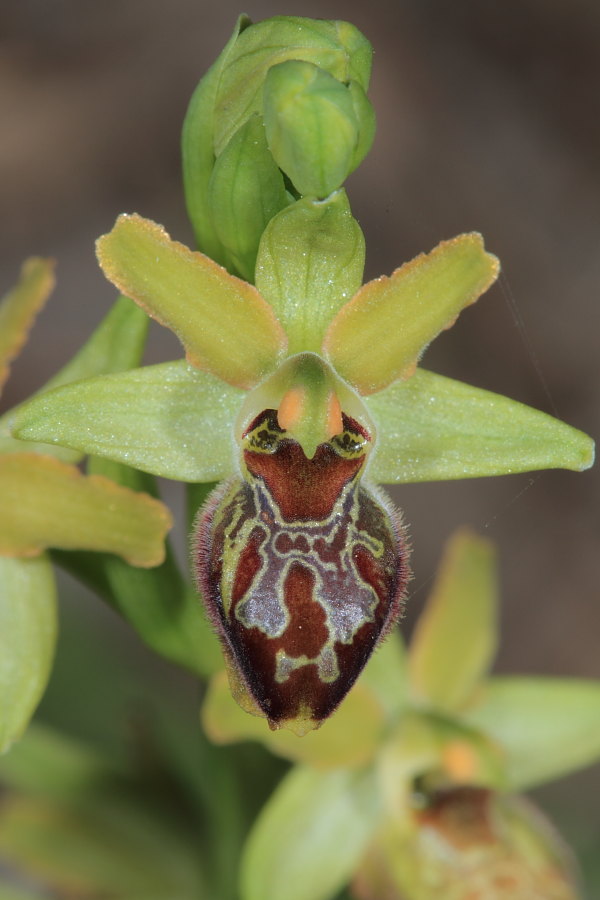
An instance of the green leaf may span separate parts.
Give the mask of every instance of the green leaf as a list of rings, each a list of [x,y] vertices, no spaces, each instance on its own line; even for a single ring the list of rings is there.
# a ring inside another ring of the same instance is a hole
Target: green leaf
[[[54,261],[33,257],[26,260],[23,264],[18,282],[0,301],[0,389],[9,375],[11,361],[17,356],[25,342],[29,331],[36,317],[48,298],[55,284],[54,271]]]
[[[202,712],[202,721],[204,729],[211,740],[219,745],[248,740],[260,741],[275,754],[294,761],[307,763],[318,768],[356,767],[366,764],[374,756],[384,732],[384,711],[375,694],[368,686],[361,684],[355,685],[332,717],[323,723],[317,731],[312,731],[300,739],[288,729],[270,730],[266,719],[246,713],[232,697],[225,671],[214,677],[210,684]]]
[[[167,802],[148,784],[124,777],[103,761],[93,762],[86,753],[81,761],[69,741],[55,742],[49,762],[40,752],[49,742],[44,740],[20,767],[17,779],[23,787],[4,792],[0,815],[0,855],[11,870],[44,887],[46,896],[108,897],[121,900],[137,897],[158,900],[207,896],[197,847],[189,835],[187,818],[179,819],[171,802]],[[73,760],[77,766],[78,790],[52,784],[52,775],[58,770],[63,772]],[[0,761],[0,776],[4,782],[15,780],[13,758],[31,742],[29,733],[22,744],[15,748],[7,759]],[[35,756],[38,762],[38,775],[26,771]],[[64,759],[56,759],[62,749],[67,749]]]
[[[254,115],[238,130],[217,159],[208,186],[208,194],[211,213],[217,235],[226,250],[225,264],[248,281],[253,283],[256,257],[261,236],[270,219],[289,203],[282,175],[269,151],[266,140],[264,125],[260,116]]]
[[[18,746],[0,759],[0,780],[3,786],[19,793],[26,793],[62,802],[76,801],[101,781],[102,776],[114,778],[126,778],[127,770],[108,760],[89,746],[77,742],[35,720],[30,726]]]
[[[149,320],[145,313],[126,297],[120,296],[91,336],[68,363],[44,385],[38,394],[60,386],[96,375],[127,370],[139,364],[143,355]],[[13,409],[0,418],[0,452],[17,452],[21,451],[46,453],[55,456],[65,462],[78,462],[82,454],[63,447],[47,444],[23,443],[10,436],[16,409]]]
[[[134,492],[100,476],[84,477],[78,469],[49,456],[21,453],[0,455],[0,494],[2,501],[0,512],[0,553],[13,556],[35,556],[48,547],[95,550],[119,554],[132,565],[146,567],[158,565],[164,560],[164,538],[173,523],[169,511],[163,504],[147,495]]]
[[[90,379],[35,398],[23,405],[15,415],[14,432],[21,439],[61,443],[87,453],[115,460],[157,475],[184,481],[215,481],[229,476],[233,470],[233,424],[245,393],[207,374],[196,371],[182,360]]]
[[[456,711],[468,700],[480,679],[486,672],[495,654],[497,643],[497,577],[494,548],[490,542],[466,530],[456,532],[448,543],[433,589],[419,618],[411,640],[408,662],[409,676],[413,694],[417,701],[448,712]]]
[[[312,63],[327,72],[341,82],[357,81],[366,92],[370,76],[372,52],[371,43],[350,23],[289,16],[277,16],[247,27],[240,35],[221,70],[214,116],[214,146],[217,156],[242,124],[254,113],[262,113],[262,91],[266,74],[271,67],[287,60],[299,60]]]
[[[351,170],[351,165],[359,138],[359,124],[348,87],[326,71],[311,63],[293,59],[271,67],[266,74],[263,92],[263,112],[268,146],[277,164],[288,176],[298,193],[307,196],[324,198],[339,188]]]
[[[546,468],[565,468],[580,471],[592,465],[594,457],[594,443],[588,436],[551,416],[505,397],[420,369],[408,381],[393,385],[380,393],[365,399],[365,404],[378,426],[378,440],[368,475],[377,483],[397,483],[499,475]]]
[[[146,645],[164,658],[203,678],[209,677],[222,666],[222,654],[217,640],[204,614],[201,601],[193,588],[184,582],[175,562],[172,552],[168,549],[166,559],[160,566],[150,569],[133,568],[114,555],[71,551],[52,551],[52,557],[55,562],[93,590],[122,616],[135,630]]]
[[[215,161],[214,142],[214,107],[222,69],[239,35],[250,23],[250,19],[243,15],[238,18],[232,35],[217,59],[197,85],[189,104],[182,129],[182,161],[185,198],[189,217],[193,227],[198,247],[201,251],[216,261],[225,263],[225,252],[217,236],[208,197],[208,186]]]
[[[499,269],[498,259],[484,250],[482,237],[475,232],[442,242],[428,254],[422,254],[395,271],[390,277],[383,276],[365,284],[352,300],[341,309],[329,327],[322,347],[340,375],[347,380],[362,394],[370,394],[381,390],[395,381],[412,374],[419,358],[427,346],[442,330],[451,326],[462,309],[476,300],[496,279]]]
[[[492,737],[505,750],[508,782],[511,789],[524,790],[562,776],[600,760],[600,682],[572,679],[508,676],[492,678],[482,689],[475,702],[466,712],[466,720]]]
[[[53,660],[57,628],[56,593],[52,569],[46,556],[24,561],[0,556],[0,754],[21,736],[45,689]]]
[[[137,215],[121,215],[112,230],[97,241],[98,258],[106,277],[157,321],[174,331],[184,345],[188,359],[192,364],[213,374],[230,384],[243,388],[250,388],[275,366],[286,345],[285,335],[272,310],[253,286],[229,274],[211,259],[172,240],[162,227]]]
[[[242,862],[241,877],[241,895],[243,900],[327,900],[349,880],[378,821],[380,804],[374,777],[370,772],[359,773],[342,769],[321,772],[305,767],[292,769],[263,809],[249,837]]]
[[[322,201],[303,199],[282,210],[268,225],[261,240],[256,267],[256,286],[271,305],[289,337],[289,354],[304,351],[319,352],[326,328],[334,315],[358,289],[362,281],[365,249],[362,231],[351,213],[346,193],[342,190]]]

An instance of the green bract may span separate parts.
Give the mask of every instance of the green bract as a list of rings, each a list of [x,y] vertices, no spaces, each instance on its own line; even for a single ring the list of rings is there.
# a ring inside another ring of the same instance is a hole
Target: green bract
[[[200,249],[232,272],[252,281],[260,237],[270,218],[300,196],[326,198],[364,158],[373,140],[375,126],[373,110],[366,96],[370,76],[372,48],[362,34],[350,23],[279,16],[257,24],[241,17],[227,46],[194,91],[185,121],[182,140],[184,180],[188,210]]]
[[[269,148],[277,164],[288,176],[299,194],[323,198],[338,188],[361,159],[355,160],[361,126],[349,88],[328,73],[312,63],[290,60],[269,69],[265,81],[263,96],[265,129]]]

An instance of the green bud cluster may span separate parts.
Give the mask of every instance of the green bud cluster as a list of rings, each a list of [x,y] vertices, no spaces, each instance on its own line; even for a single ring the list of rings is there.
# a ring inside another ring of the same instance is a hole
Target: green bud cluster
[[[187,206],[199,248],[233,273],[253,282],[259,242],[266,225],[281,210],[303,197],[323,199],[339,188],[368,152],[374,138],[375,116],[366,94],[370,77],[372,49],[365,37],[350,23],[280,16],[255,24],[241,16],[226,47],[198,85],[192,97],[184,125],[182,142],[184,182]]]

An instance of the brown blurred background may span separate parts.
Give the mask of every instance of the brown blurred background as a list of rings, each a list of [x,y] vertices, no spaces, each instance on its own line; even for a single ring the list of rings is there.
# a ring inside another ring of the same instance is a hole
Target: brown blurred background
[[[255,0],[244,10],[256,21],[277,13],[349,19],[368,36],[376,48],[371,96],[379,119],[375,148],[348,184],[351,202],[368,240],[367,276],[388,273],[405,260],[464,230],[479,230],[503,264],[503,280],[431,347],[425,366],[537,406],[594,435],[598,433],[600,234],[600,7],[595,0],[453,0],[372,0],[368,3]],[[240,7],[229,0],[213,3],[190,0],[4,0],[0,5],[0,285],[12,284],[23,256],[44,253],[59,259],[59,286],[10,382],[5,401],[13,403],[41,384],[76,348],[105,313],[114,295],[93,260],[93,240],[123,211],[136,211],[164,224],[173,236],[191,242],[180,186],[178,135],[191,90],[229,36]],[[445,538],[457,525],[469,524],[498,543],[502,581],[502,643],[497,666],[502,671],[600,677],[600,567],[599,474],[558,472],[411,486],[393,491],[411,526],[415,575],[407,629],[421,605]],[[600,767],[545,792],[546,804],[559,807],[567,826],[600,848]],[[148,361],[178,357],[178,345],[166,332],[153,329]]]

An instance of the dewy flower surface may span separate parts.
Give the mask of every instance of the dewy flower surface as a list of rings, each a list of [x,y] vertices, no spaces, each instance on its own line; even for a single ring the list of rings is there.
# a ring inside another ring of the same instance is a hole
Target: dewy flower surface
[[[592,441],[576,430],[524,405],[417,368],[424,349],[496,280],[499,266],[477,233],[463,234],[362,287],[365,241],[341,184],[366,153],[374,136],[373,112],[366,97],[372,49],[364,37],[348,23],[277,18],[253,26],[242,17],[227,47],[194,92],[183,130],[185,198],[199,244],[209,255],[193,251],[172,240],[162,227],[137,215],[123,215],[98,243],[98,260],[110,282],[181,339],[187,359],[95,378],[33,398],[14,415],[13,433],[21,439],[57,443],[167,477],[192,482],[220,482],[196,521],[196,574],[209,615],[221,639],[233,691],[243,707],[302,733],[320,724],[349,690],[371,653],[399,616],[408,575],[408,556],[400,517],[376,484],[499,474],[555,466],[580,470],[592,464]]]
[[[243,707],[266,716],[273,727],[285,724],[300,734],[317,725],[337,706],[360,672],[373,649],[398,618],[408,576],[408,554],[399,515],[374,483],[484,474],[554,465],[582,468],[589,463],[590,443],[585,436],[539,412],[415,368],[428,342],[494,281],[499,267],[476,234],[463,235],[347,296],[347,283],[337,296],[327,269],[337,265],[328,245],[346,226],[347,245],[357,243],[345,194],[340,191],[323,201],[301,200],[275,217],[267,227],[257,256],[257,290],[202,256],[177,244],[158,226],[136,216],[123,216],[97,246],[101,265],[115,285],[179,335],[193,368],[174,363],[89,380],[30,401],[17,415],[15,432],[20,438],[54,441],[130,463],[154,473],[195,481],[224,478],[198,519],[195,538],[197,578],[211,619],[221,639],[234,693]],[[293,253],[294,215],[298,223]]]

